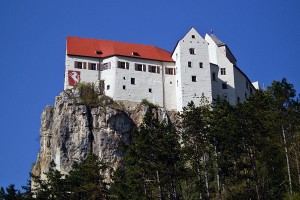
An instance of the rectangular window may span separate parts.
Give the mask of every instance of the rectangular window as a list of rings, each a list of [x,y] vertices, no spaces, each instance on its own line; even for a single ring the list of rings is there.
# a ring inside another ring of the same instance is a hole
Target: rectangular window
[[[226,69],[225,68],[221,68],[221,75],[226,75]]]
[[[194,55],[195,53],[195,49],[194,48],[190,48],[189,50],[190,54]]]
[[[129,69],[129,63],[127,62],[118,61],[118,68],[127,69]]]
[[[80,62],[75,61],[74,64],[74,68],[82,69],[83,68],[83,64],[84,63]]]
[[[135,66],[135,70],[138,71],[146,71],[146,65],[144,64],[140,64],[136,63]]]
[[[88,69],[91,70],[96,70],[96,63],[88,63]]]
[[[152,93],[152,88],[149,88],[149,93]]]
[[[203,68],[203,63],[201,61],[199,64],[200,69],[201,68]]]
[[[123,90],[126,90],[126,86],[124,84],[123,86]]]
[[[131,84],[135,85],[135,78],[131,78]]]
[[[111,89],[110,88],[110,85],[107,85],[107,90]]]
[[[195,35],[190,36],[194,39],[195,37]]]
[[[196,82],[197,80],[196,76],[192,76],[192,82]]]
[[[174,75],[176,74],[175,68],[170,68],[166,67],[165,70],[165,74]]]
[[[215,81],[216,81],[216,73],[213,72],[212,75],[212,80]]]
[[[222,89],[227,89],[228,87],[227,88],[227,83],[222,83]]]
[[[192,64],[189,60],[188,63],[188,67],[192,67]]]
[[[149,65],[148,66],[148,71],[151,73],[156,73],[157,66]]]
[[[100,69],[101,71],[109,69],[111,69],[111,64],[109,61],[108,63],[104,63],[100,65]],[[126,64],[125,62],[125,66],[126,68]]]

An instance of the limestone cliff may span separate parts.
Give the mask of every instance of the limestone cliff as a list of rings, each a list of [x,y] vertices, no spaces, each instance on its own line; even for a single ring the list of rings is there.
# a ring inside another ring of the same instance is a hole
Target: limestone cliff
[[[74,163],[82,161],[86,158],[87,154],[91,151],[98,156],[103,161],[110,164],[112,168],[116,169],[119,165],[122,154],[120,147],[121,142],[129,143],[131,131],[142,123],[144,115],[150,106],[127,102],[122,102],[119,106],[121,105],[122,109],[113,108],[115,104],[90,108],[89,106],[78,104],[78,98],[74,97],[74,93],[70,91],[65,91],[55,98],[55,106],[47,106],[43,112],[41,117],[40,140],[40,151],[32,171],[33,174],[45,178],[44,172],[48,171],[51,161],[54,161],[57,169],[64,173],[68,173]],[[174,119],[174,113],[170,116],[164,109],[158,108],[151,110],[160,121],[167,118]]]

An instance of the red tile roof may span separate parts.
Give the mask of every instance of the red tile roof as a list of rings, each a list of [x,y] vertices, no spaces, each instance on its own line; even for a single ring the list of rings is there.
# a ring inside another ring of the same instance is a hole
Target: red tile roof
[[[82,38],[67,36],[67,55],[72,55],[92,57],[98,57],[102,58],[119,55],[122,56],[138,58],[153,60],[162,61],[174,62],[171,57],[171,53],[167,51],[157,47],[149,45],[120,42],[105,40]],[[133,51],[139,54],[137,55],[133,55]]]

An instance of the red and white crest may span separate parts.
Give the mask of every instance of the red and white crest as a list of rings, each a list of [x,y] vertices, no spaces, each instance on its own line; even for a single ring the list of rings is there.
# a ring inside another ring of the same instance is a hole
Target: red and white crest
[[[76,71],[68,70],[68,82],[70,86],[75,86],[80,80],[80,71]]]

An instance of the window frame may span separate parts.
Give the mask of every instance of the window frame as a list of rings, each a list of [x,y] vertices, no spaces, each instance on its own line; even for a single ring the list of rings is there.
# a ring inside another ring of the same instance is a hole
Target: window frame
[[[197,76],[192,75],[192,82],[197,82]]]
[[[226,75],[226,68],[220,68],[220,71],[221,75]]]

